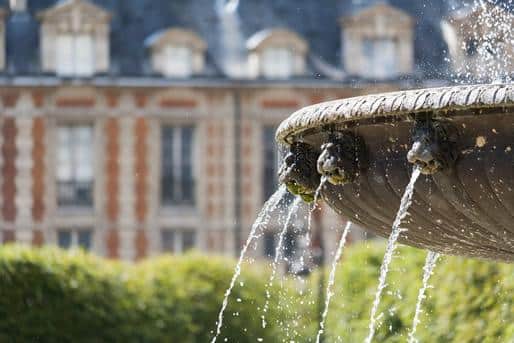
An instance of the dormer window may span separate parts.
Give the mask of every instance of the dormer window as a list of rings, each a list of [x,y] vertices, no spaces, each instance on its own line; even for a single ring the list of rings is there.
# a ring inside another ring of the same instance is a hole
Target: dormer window
[[[343,32],[343,64],[348,74],[374,79],[387,79],[411,73],[413,69],[414,59],[413,34],[413,23],[411,17],[407,14],[387,4],[382,3],[366,8],[349,17],[345,17],[341,21]]]
[[[284,79],[305,74],[305,61],[308,48],[307,44],[304,39],[295,33],[284,29],[269,30],[261,31],[253,35],[247,42],[247,47],[249,50],[249,64],[250,76],[255,77],[262,77],[272,79]]]
[[[146,39],[145,44],[150,49],[151,57],[151,62],[153,70],[162,74],[167,77],[176,78],[186,78],[200,73],[204,70],[206,44],[197,34],[191,31],[177,28],[172,28],[154,33]]]
[[[285,47],[269,47],[264,50],[262,57],[263,61],[262,70],[263,76],[267,78],[283,78],[283,79],[291,77],[294,73],[294,65],[293,52],[289,49]]]
[[[41,59],[42,69],[47,72],[53,72],[60,76],[71,77],[87,77],[102,72],[106,72],[109,67],[109,29],[110,15],[103,9],[84,0],[65,0],[42,12],[38,16],[42,23],[40,32],[41,42]]]

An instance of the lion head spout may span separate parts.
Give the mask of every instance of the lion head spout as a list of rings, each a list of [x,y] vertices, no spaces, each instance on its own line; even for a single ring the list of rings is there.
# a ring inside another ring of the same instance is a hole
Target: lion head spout
[[[349,132],[340,132],[330,138],[328,142],[322,145],[322,152],[317,161],[317,171],[330,182],[335,185],[340,185],[350,183],[354,181],[366,166],[367,157],[365,145],[363,139],[353,133]]]
[[[290,192],[301,197],[304,201],[309,202],[313,201],[315,192],[320,182],[320,176],[316,170],[316,161],[318,157],[318,154],[314,148],[308,144],[301,142],[295,142],[290,146],[290,150],[284,159],[283,163],[279,171],[279,182],[285,184]]]
[[[422,174],[429,175],[448,168],[454,164],[458,156],[457,149],[458,132],[455,126],[450,122],[435,120],[417,120],[412,131],[412,146],[407,155],[407,160],[411,163],[419,167]]]

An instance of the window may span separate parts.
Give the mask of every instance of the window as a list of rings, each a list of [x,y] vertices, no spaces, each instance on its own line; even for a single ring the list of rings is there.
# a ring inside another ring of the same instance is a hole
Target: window
[[[90,250],[92,245],[92,230],[88,229],[70,230],[72,229],[61,229],[57,231],[57,240],[58,246],[64,249],[68,249],[80,247],[86,250]]]
[[[289,230],[287,231],[284,237],[281,255],[288,260],[290,264],[295,255],[298,251],[299,246],[298,242],[299,238],[299,234],[294,230],[294,226]],[[263,236],[264,242],[263,248],[264,250],[264,256],[268,258],[274,258],[276,253],[276,241],[278,238],[278,234],[272,231],[266,231]]]
[[[275,240],[275,233],[271,231],[266,231],[264,235],[264,246],[263,244],[264,250],[264,256],[268,258],[273,259],[275,256],[275,251],[276,247]]]
[[[292,76],[293,72],[293,54],[291,50],[285,47],[272,47],[264,50],[263,55],[263,75],[268,78],[288,78]]]
[[[278,188],[278,177],[279,161],[283,160],[279,156],[279,151],[275,141],[275,136],[276,126],[264,126],[262,133],[263,151],[263,170],[262,174],[263,194],[263,202],[267,200]],[[292,193],[287,192],[285,197],[279,203],[288,206],[291,204],[295,197]]]
[[[286,79],[296,75],[303,75],[305,72],[306,62],[306,58],[309,48],[306,40],[295,32],[285,29],[275,28],[277,29],[266,29],[258,31],[248,38],[246,42],[246,46],[248,50],[248,75],[252,77],[263,77],[273,79]]]
[[[465,49],[467,56],[473,56],[477,54],[478,48],[479,45],[477,40],[473,38],[469,38],[471,39],[466,40],[465,45]]]
[[[2,241],[1,241],[3,244],[15,242],[16,240],[16,232],[13,230],[7,230],[5,229],[0,231],[0,235],[2,236]]]
[[[195,32],[187,29],[176,27],[170,27],[153,32],[145,39],[144,43],[145,47],[149,48],[150,55],[150,59],[153,70],[167,77],[180,78],[186,78],[192,75],[202,73],[205,65],[205,52],[208,46],[203,39]]]
[[[396,49],[397,49],[395,40],[391,38],[377,38],[375,39],[364,39],[362,43],[363,55],[365,59],[365,63],[363,63],[362,75],[369,77],[384,78],[395,76],[398,69],[396,64],[397,60]]]
[[[170,230],[166,229],[161,231],[161,247],[163,252],[178,253],[185,252],[195,247],[196,237],[195,231],[189,230]]]
[[[92,194],[93,186],[93,130],[91,126],[59,126],[57,131],[57,201],[59,206],[92,206],[93,200]]]
[[[57,36],[57,48],[56,52],[57,56],[56,71],[58,75],[67,76],[91,76],[94,72],[93,43],[93,39],[91,35],[87,34],[61,34]]]
[[[164,48],[165,50],[164,56],[165,60],[164,67],[164,72],[166,76],[175,77],[189,77],[192,73],[192,52],[190,48],[186,46],[180,45],[169,45]]]
[[[294,231],[294,227],[293,230],[288,230],[285,235],[284,240],[283,254],[285,258],[289,259],[289,260],[293,258],[295,253],[297,249],[297,244],[298,234]]]
[[[41,71],[50,72],[65,77],[87,77],[99,72],[108,72],[110,62],[110,51],[111,13],[102,7],[86,0],[82,1],[65,0],[60,1],[52,1],[53,5],[37,11],[37,16],[41,23],[39,30],[39,45],[41,61]]]
[[[194,128],[190,126],[165,126],[162,128],[161,173],[161,196],[162,204],[167,205],[194,205],[195,197],[195,186],[192,161],[193,159],[193,140]]]
[[[264,149],[263,164],[263,191],[264,201],[267,199],[276,191],[278,183],[278,156],[277,147],[275,141],[275,126],[265,126],[263,130],[263,145]]]

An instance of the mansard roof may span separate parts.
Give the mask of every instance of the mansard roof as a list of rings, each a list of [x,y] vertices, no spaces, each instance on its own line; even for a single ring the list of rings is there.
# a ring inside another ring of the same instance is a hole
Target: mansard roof
[[[39,57],[39,33],[40,23],[36,14],[63,6],[72,1],[88,2],[110,15],[110,64],[109,77],[136,77],[153,75],[149,66],[149,51],[145,47],[145,40],[153,34],[171,27],[176,27],[195,32],[206,44],[207,63],[205,77],[227,78],[222,68],[227,39],[222,36],[228,28],[240,38],[241,51],[246,51],[246,41],[257,32],[280,27],[295,33],[305,41],[309,48],[309,61],[318,61],[309,65],[313,78],[323,78],[327,75],[316,66],[322,64],[334,69],[341,67],[341,44],[339,19],[378,3],[387,3],[409,15],[414,20],[415,40],[415,59],[417,71],[429,77],[437,74],[445,68],[445,46],[440,27],[441,19],[448,16],[450,2],[460,2],[464,0],[387,0],[239,0],[236,17],[229,24],[226,17],[219,14],[221,0],[63,0],[28,0],[28,8],[26,13],[11,13],[6,19],[7,65],[5,75],[41,75]],[[8,1],[0,0],[0,6],[8,9]]]

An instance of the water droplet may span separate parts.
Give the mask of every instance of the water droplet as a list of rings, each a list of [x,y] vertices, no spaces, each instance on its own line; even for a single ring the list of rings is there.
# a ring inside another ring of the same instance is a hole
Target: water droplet
[[[476,137],[475,146],[481,148],[485,146],[487,142],[487,141],[486,137],[482,136],[478,136]]]

